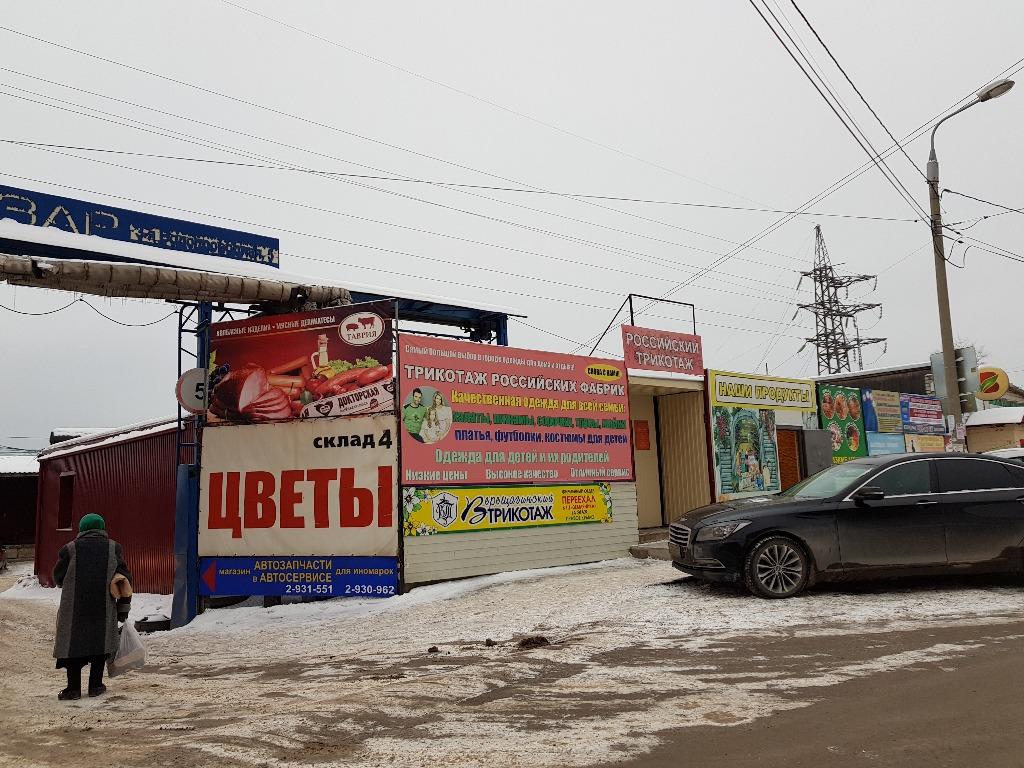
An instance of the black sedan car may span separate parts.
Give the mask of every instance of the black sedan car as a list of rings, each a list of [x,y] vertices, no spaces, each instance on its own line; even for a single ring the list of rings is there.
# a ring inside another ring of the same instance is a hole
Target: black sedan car
[[[858,459],[826,469],[779,494],[724,502],[693,510],[670,527],[669,546],[675,568],[708,581],[742,582],[753,594],[767,598],[790,598],[818,581],[972,572],[981,573],[1020,572],[1024,569],[1024,466],[991,456],[970,454],[912,454]]]

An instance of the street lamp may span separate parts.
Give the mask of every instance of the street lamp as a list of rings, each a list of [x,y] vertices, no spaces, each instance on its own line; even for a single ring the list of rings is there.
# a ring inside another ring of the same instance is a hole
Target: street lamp
[[[944,243],[939,194],[939,167],[935,149],[935,134],[941,124],[955,115],[975,105],[998,97],[1008,92],[1015,85],[1013,80],[1003,79],[995,82],[978,92],[975,99],[936,123],[931,133],[931,145],[926,176],[929,188],[932,233],[943,362],[947,403],[953,417],[955,428],[962,423],[962,414],[955,357],[954,340],[951,322]]]

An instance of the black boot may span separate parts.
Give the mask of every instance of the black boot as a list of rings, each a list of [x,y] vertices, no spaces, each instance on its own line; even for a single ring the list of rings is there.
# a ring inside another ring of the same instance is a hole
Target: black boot
[[[82,666],[77,664],[73,661],[69,661],[66,667],[67,681],[67,687],[58,694],[58,700],[77,700],[81,698],[81,672]]]
[[[102,679],[105,661],[103,658],[97,660],[93,660],[90,669],[88,693],[89,697],[96,697],[102,695],[106,690],[106,686],[102,683]]]

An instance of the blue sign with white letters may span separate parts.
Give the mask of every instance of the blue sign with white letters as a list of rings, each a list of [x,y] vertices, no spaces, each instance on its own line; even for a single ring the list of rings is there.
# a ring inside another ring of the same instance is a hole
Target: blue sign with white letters
[[[200,594],[206,596],[239,596],[243,595],[345,597],[390,597],[398,594],[398,561],[396,557],[376,556],[267,556],[221,557],[200,557]]]
[[[76,234],[92,235],[108,239],[187,253],[213,256],[274,267],[279,267],[279,241],[275,238],[118,208],[110,206],[15,188],[0,184],[0,218],[31,226],[51,227]]]

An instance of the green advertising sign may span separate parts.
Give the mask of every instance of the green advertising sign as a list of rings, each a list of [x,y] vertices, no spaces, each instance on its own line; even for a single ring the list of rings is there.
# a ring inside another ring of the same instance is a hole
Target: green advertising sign
[[[832,442],[833,464],[840,464],[855,458],[867,456],[868,449],[859,389],[819,384],[818,391],[820,420],[822,428],[830,433]]]

